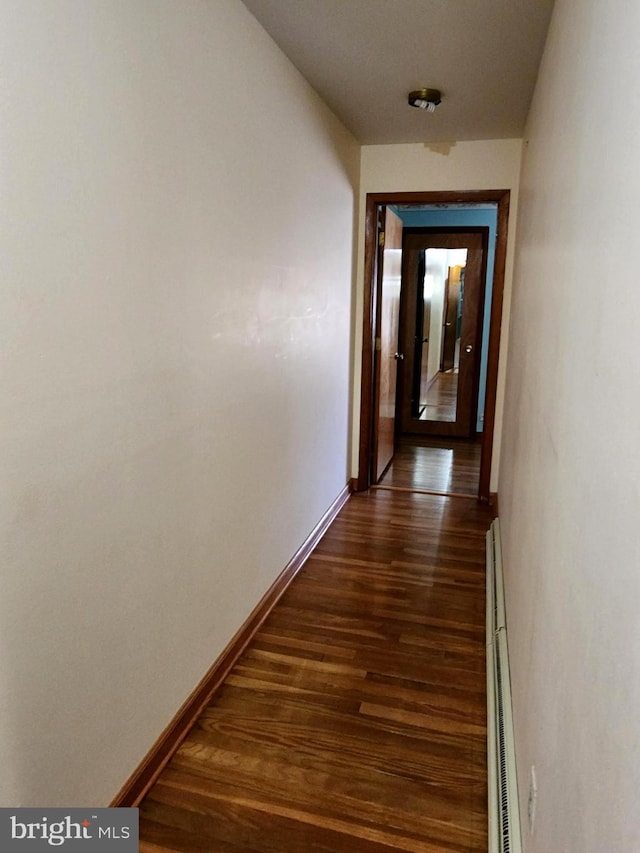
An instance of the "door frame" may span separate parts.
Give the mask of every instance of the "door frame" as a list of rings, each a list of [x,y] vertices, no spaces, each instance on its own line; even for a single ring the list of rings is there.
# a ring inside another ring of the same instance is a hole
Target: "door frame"
[[[439,235],[443,241],[437,243],[438,247],[445,247],[451,237],[454,243],[456,237],[475,237],[481,244],[481,259],[478,282],[478,297],[477,314],[474,325],[474,345],[476,349],[471,387],[467,386],[467,398],[470,408],[470,429],[468,437],[476,436],[476,429],[482,346],[482,334],[486,296],[486,272],[489,249],[489,227],[485,225],[479,226],[414,226],[403,229],[407,240],[403,242],[403,279],[402,304],[400,320],[399,348],[405,352],[405,363],[412,360],[409,352],[412,347],[413,333],[408,334],[407,322],[410,311],[408,295],[411,285],[404,291],[404,261],[409,252],[419,252],[415,248],[407,249],[407,244],[412,236],[417,238],[414,242],[430,242],[429,238]],[[429,430],[407,428],[405,415],[410,406],[406,407],[407,393],[404,371],[401,366],[398,372],[398,413],[399,433],[403,435],[431,435]],[[442,430],[431,434],[444,437],[455,437],[458,432],[451,423],[438,422]],[[447,304],[450,285],[448,275],[445,281],[445,304]],[[439,363],[442,371],[442,356]],[[446,318],[446,310],[443,317],[443,323]],[[459,380],[463,378],[461,372]]]
[[[404,204],[472,204],[497,203],[497,227],[487,365],[486,390],[478,497],[481,502],[490,503],[490,481],[495,424],[498,370],[504,290],[510,189],[469,191],[425,191],[377,193],[367,193],[365,221],[364,293],[359,459],[359,469],[355,487],[357,491],[364,491],[371,486],[371,455],[374,444],[374,385],[375,309],[378,211],[381,206]]]

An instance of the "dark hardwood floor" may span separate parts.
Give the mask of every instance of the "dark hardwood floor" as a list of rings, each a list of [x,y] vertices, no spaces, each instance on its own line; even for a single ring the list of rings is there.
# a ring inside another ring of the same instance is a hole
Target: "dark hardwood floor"
[[[438,373],[426,396],[426,403],[420,415],[420,420],[441,421],[449,422],[456,420],[458,385],[458,371],[452,371]]]
[[[388,853],[395,850],[429,853],[478,853],[487,849],[485,642],[485,532],[491,520],[489,509],[465,499],[378,490],[352,496],[141,805],[141,850],[285,853]]]
[[[379,482],[379,485],[477,496],[479,487],[479,479],[481,452],[480,441],[455,438],[445,438],[410,436],[403,436],[400,440],[391,464]]]

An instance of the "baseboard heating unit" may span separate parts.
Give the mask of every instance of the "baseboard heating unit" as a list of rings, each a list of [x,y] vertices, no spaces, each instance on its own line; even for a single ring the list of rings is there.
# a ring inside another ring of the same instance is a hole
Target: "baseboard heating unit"
[[[495,519],[486,536],[487,570],[487,606],[486,621],[487,643],[487,724],[489,815],[489,853],[521,853],[521,836],[513,727],[509,665],[499,520]]]

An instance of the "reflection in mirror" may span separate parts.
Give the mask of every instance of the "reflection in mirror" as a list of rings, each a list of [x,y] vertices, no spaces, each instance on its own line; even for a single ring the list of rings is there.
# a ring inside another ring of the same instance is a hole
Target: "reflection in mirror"
[[[456,418],[460,340],[464,299],[464,276],[467,254],[467,249],[430,248],[420,254],[418,269],[415,340],[413,365],[412,418],[421,420],[455,422]]]

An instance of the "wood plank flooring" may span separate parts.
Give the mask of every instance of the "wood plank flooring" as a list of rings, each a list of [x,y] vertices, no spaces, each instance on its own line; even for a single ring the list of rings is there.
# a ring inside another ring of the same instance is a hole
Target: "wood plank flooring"
[[[380,485],[402,488],[420,489],[478,496],[481,448],[480,441],[450,438],[406,436],[401,438],[392,462],[380,481]]]
[[[446,372],[440,372],[428,391],[424,407],[420,415],[420,420],[452,422],[456,420],[458,385],[458,370]]]
[[[250,645],[141,806],[141,851],[215,851],[219,853],[312,853],[388,853],[395,850],[422,853],[475,853],[486,850],[486,716],[484,613],[484,534],[491,520],[489,510],[470,500],[386,491],[353,495]]]

